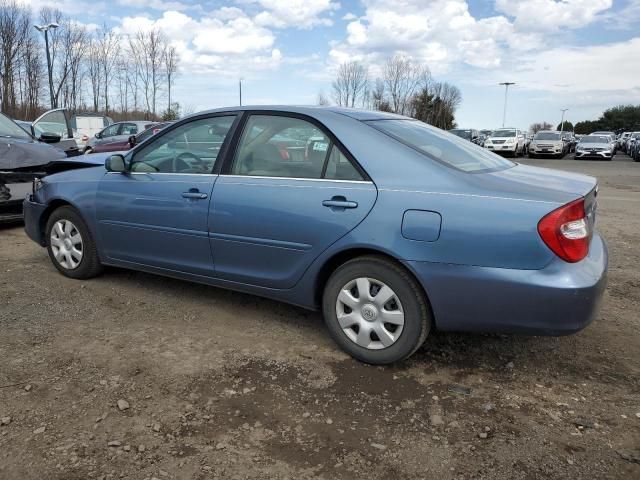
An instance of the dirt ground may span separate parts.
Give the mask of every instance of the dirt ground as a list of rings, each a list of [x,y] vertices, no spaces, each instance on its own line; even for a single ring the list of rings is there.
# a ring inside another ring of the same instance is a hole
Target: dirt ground
[[[601,312],[591,327],[571,337],[549,338],[433,333],[419,352],[407,362],[391,367],[371,367],[350,359],[331,342],[318,314],[246,295],[130,271],[111,269],[99,278],[84,283],[62,277],[51,264],[44,250],[28,240],[20,226],[0,229],[0,479],[353,479],[640,479],[640,165],[620,156],[613,162],[578,162],[571,160],[534,160],[529,163],[594,174],[600,178],[598,223],[610,247],[610,277]]]

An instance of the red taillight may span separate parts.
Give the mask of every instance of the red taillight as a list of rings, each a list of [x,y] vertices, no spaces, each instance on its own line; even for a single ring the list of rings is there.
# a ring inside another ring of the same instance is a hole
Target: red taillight
[[[565,261],[573,263],[582,260],[588,253],[591,234],[584,209],[584,199],[582,198],[563,206],[551,212],[541,219],[538,225],[538,231],[545,244],[557,255]]]

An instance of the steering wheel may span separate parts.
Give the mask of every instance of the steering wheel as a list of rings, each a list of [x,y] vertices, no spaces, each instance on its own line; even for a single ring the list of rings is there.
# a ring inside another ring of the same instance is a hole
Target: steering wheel
[[[206,164],[201,158],[190,152],[182,152],[173,159],[172,165],[174,173],[178,173],[182,171],[191,169],[189,164],[186,161],[186,159],[190,159],[194,160],[196,164],[206,170]]]

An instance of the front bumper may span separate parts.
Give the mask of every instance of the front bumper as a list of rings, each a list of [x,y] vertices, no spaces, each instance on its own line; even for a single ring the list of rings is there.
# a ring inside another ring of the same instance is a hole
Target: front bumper
[[[544,149],[530,146],[529,148],[529,152],[530,154],[539,155],[559,155],[564,151],[560,148],[548,148]]]
[[[581,152],[575,151],[575,159],[588,158],[610,159],[614,156],[612,152],[597,151],[596,152],[588,151]]]
[[[608,258],[608,252],[604,240],[596,233],[592,240],[588,257],[579,262],[571,264],[556,258],[542,270],[521,270],[408,261],[404,264],[412,270],[422,284],[430,300],[437,328],[446,331],[515,333],[538,335],[562,335],[576,332],[586,327],[595,317],[606,285]]]
[[[34,201],[30,193],[23,201],[23,210],[25,231],[30,239],[42,246],[46,246],[46,242],[44,240],[42,217],[47,207],[46,205]]]
[[[486,148],[496,153],[504,152],[505,153],[514,153],[517,149],[517,144],[490,144],[492,145],[487,145]]]

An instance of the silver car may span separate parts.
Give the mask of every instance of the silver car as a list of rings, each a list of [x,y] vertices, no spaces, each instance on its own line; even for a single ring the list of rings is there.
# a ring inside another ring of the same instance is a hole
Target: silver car
[[[603,136],[591,134],[582,138],[576,146],[575,157],[577,159],[590,158],[596,158],[610,161],[613,157],[614,153],[610,137],[602,135]]]
[[[89,139],[84,153],[86,154],[91,153],[95,146],[115,142],[126,142],[129,137],[145,130],[157,123],[152,121],[124,121],[111,124],[96,134],[94,137]]]
[[[566,147],[560,131],[539,131],[534,136],[529,145],[529,157],[534,157],[538,155],[553,156],[560,158],[564,156]]]

